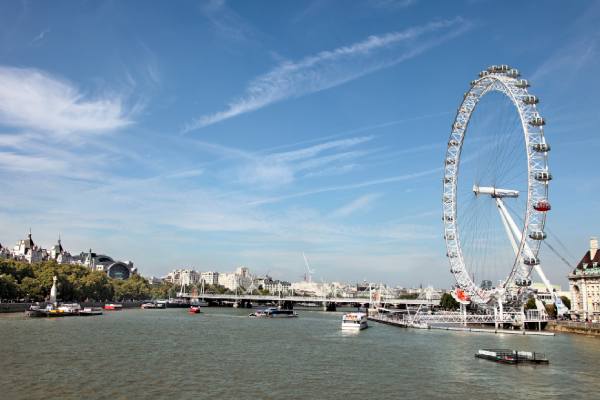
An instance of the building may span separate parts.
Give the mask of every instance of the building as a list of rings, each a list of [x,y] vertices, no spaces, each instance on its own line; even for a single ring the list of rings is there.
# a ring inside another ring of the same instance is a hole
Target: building
[[[109,277],[114,279],[125,280],[130,278],[132,274],[137,273],[137,269],[134,267],[133,262],[129,261],[123,262],[114,260],[113,258],[103,254],[94,253],[91,248],[88,252],[83,252],[78,256],[73,258],[72,263],[82,265],[96,271],[104,271]]]
[[[571,295],[571,316],[582,320],[600,320],[600,251],[598,251],[598,239],[593,236],[590,240],[590,245],[589,249],[584,255],[572,273],[568,276]]]
[[[9,250],[1,245],[1,242],[0,244],[0,259],[6,259],[11,258],[11,254]]]
[[[57,244],[52,247],[49,254],[49,258],[55,261],[59,264],[70,264],[73,259],[70,253],[64,249],[61,243],[61,239],[59,235]]]
[[[164,279],[164,281],[172,283],[176,285],[183,285],[187,286],[190,285],[194,285],[200,282],[201,278],[201,274],[196,271],[192,269],[175,269],[168,274]]]
[[[220,273],[218,276],[218,284],[230,290],[234,291],[240,288],[246,289],[250,287],[253,283],[253,279],[250,273],[248,268],[242,266],[237,268],[234,273]]]
[[[18,241],[14,247],[11,255],[15,260],[28,262],[29,263],[33,263],[40,262],[44,260],[44,251],[38,246],[33,242],[32,238],[31,229],[28,234],[26,239]]]
[[[209,272],[204,272],[200,273],[200,279],[206,284],[211,285],[215,285],[219,284],[219,272],[207,271]]]

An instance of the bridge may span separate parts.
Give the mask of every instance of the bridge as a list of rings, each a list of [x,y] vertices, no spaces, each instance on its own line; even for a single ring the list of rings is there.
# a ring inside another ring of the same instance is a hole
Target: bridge
[[[249,302],[254,303],[289,303],[293,304],[306,303],[318,304],[355,305],[355,304],[366,305],[370,304],[369,298],[334,297],[304,296],[294,296],[290,295],[286,296],[270,295],[255,295],[245,294],[241,295],[229,294],[212,294],[204,293],[196,297],[184,296],[191,299],[197,298],[209,301],[229,302],[238,303],[245,303]],[[397,307],[422,306],[439,306],[440,300],[426,299],[381,299],[378,303]]]

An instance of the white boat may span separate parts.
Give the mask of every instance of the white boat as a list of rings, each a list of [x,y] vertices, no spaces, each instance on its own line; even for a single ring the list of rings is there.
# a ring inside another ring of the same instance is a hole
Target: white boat
[[[342,320],[342,330],[350,330],[359,331],[368,327],[367,318],[365,313],[356,312],[354,313],[348,313],[343,315]]]
[[[273,307],[274,308],[269,308],[257,310],[253,313],[249,314],[249,317],[264,318],[290,318],[299,316],[295,311],[291,310],[286,310]]]

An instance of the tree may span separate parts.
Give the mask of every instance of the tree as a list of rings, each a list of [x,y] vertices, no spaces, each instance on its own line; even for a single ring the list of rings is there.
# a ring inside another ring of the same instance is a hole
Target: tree
[[[14,277],[9,275],[2,274],[0,277],[0,299],[14,299],[18,297],[19,288]]]
[[[533,309],[537,309],[537,307],[536,302],[534,297],[530,297],[527,301],[524,307],[527,310]]]
[[[454,299],[452,295],[448,293],[444,293],[441,298],[440,301],[440,307],[446,310],[455,310],[459,307],[459,303]]]
[[[560,296],[561,299],[564,305],[570,310],[571,308],[571,301],[568,297],[564,296]]]

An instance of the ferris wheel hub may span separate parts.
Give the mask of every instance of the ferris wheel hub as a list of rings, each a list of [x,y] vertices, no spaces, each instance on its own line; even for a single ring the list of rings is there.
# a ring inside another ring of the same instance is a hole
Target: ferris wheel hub
[[[519,191],[517,190],[496,188],[497,187],[489,187],[483,186],[473,185],[473,192],[477,195],[489,195],[493,198],[501,198],[510,197],[515,198],[519,196]]]

